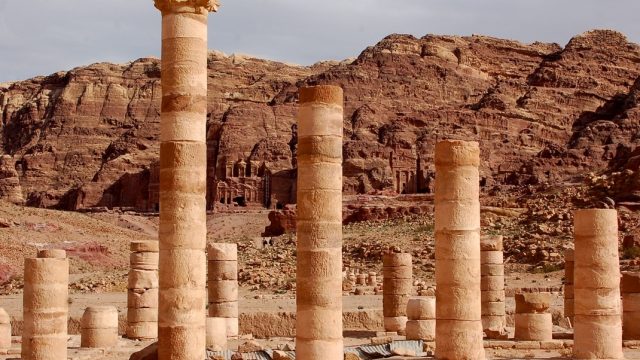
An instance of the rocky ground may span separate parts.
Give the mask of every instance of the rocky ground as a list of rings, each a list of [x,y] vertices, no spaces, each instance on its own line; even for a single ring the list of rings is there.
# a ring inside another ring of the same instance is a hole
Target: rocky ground
[[[116,211],[79,213],[30,208],[0,202],[0,238],[3,281],[0,287],[0,303],[12,315],[17,327],[21,318],[22,259],[25,255],[34,254],[37,248],[66,248],[71,260],[70,315],[77,331],[77,320],[87,305],[115,305],[119,310],[123,322],[126,312],[126,282],[129,250],[128,245],[132,239],[156,239],[158,216]],[[513,294],[520,288],[536,288],[552,291],[555,295],[552,311],[556,325],[568,326],[562,316],[563,249],[572,246],[572,208],[597,205],[610,206],[601,191],[603,179],[595,179],[589,182],[554,186],[536,186],[514,198],[482,197],[482,225],[484,234],[505,236],[507,312],[513,313]],[[291,314],[295,312],[295,233],[288,231],[278,237],[261,237],[269,222],[268,211],[238,208],[229,212],[208,214],[208,241],[235,242],[239,248],[239,262],[241,329],[245,328],[245,337],[232,343],[233,348],[255,337],[262,346],[273,348],[293,346]],[[381,254],[390,249],[401,249],[414,255],[415,294],[432,295],[434,282],[434,237],[432,203],[424,197],[419,214],[395,216],[403,212],[398,210],[388,218],[350,222],[343,227],[344,239],[343,251],[345,270],[362,273],[381,272]],[[343,294],[347,319],[346,343],[350,345],[367,344],[381,327],[381,296],[373,286],[347,286]],[[635,210],[618,204],[620,216],[620,247],[623,269],[640,270],[636,236],[639,220]],[[127,360],[129,354],[142,348],[146,344],[122,339],[117,350],[100,352],[74,348],[70,352],[74,359]],[[493,358],[556,358],[570,354],[569,350],[511,349],[490,349]],[[396,209],[400,209],[404,198],[382,199]],[[379,206],[380,198],[374,197],[360,206],[372,208]],[[628,348],[628,359],[640,358],[640,353]],[[74,335],[71,346],[79,339]],[[359,197],[359,201],[367,201],[367,197]]]
[[[12,294],[20,291],[23,256],[34,254],[37,248],[62,248],[68,251],[71,262],[71,291],[80,293],[125,291],[129,255],[128,244],[133,239],[156,239],[158,217],[139,213],[110,211],[95,213],[78,213],[30,208],[0,202],[0,294]],[[505,199],[495,196],[482,198],[482,233],[486,235],[503,235],[505,244],[505,260],[507,271],[514,274],[523,273],[552,274],[564,268],[563,250],[572,246],[572,210],[579,207],[609,206],[597,186],[586,183],[549,186],[540,185],[515,198]],[[295,234],[290,228],[282,236],[266,237],[260,236],[270,223],[267,211],[237,208],[236,211],[213,213],[208,216],[208,242],[237,242],[239,250],[239,281],[242,286],[254,295],[282,295],[295,293]],[[433,204],[423,200],[421,214],[407,214],[382,220],[365,220],[348,223],[343,230],[344,236],[343,255],[345,268],[352,272],[381,272],[382,253],[392,248],[412,253],[414,261],[414,274],[418,287],[426,289],[433,281],[434,263]],[[621,263],[624,270],[640,270],[640,213],[623,205],[619,205]],[[361,203],[361,208],[380,203],[376,197],[369,204]],[[359,201],[366,201],[366,197],[360,197]]]

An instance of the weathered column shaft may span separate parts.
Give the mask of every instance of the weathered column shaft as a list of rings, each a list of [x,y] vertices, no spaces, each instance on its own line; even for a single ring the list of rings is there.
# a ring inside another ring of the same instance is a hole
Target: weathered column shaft
[[[207,12],[217,10],[217,2],[208,0],[155,0],[155,6],[162,11],[162,95],[160,131],[160,208],[159,237],[160,241],[158,341],[158,359],[163,360],[201,360],[205,356],[206,338],[206,232],[206,159],[207,71]]]
[[[436,359],[485,359],[481,318],[481,288],[479,170],[479,146],[477,142],[454,141],[442,141],[436,144],[435,152],[436,174],[435,192],[436,298]]]
[[[378,282],[378,277],[376,272],[369,272],[368,275],[367,281],[367,285],[376,287]]]
[[[384,325],[385,331],[404,333],[407,321],[407,305],[413,289],[412,262],[412,258],[411,254],[405,253],[387,253],[383,255],[383,307]]]
[[[483,328],[488,338],[494,338],[503,336],[506,324],[505,297],[504,272],[503,247],[503,236],[485,236],[481,241],[481,292],[482,320]]]
[[[159,284],[158,277],[159,255],[159,245],[158,241],[133,241],[130,245],[130,270],[128,276],[127,306],[128,304],[126,336],[131,339],[155,339],[158,335],[158,290]]]
[[[515,326],[515,339],[519,340],[536,341],[548,341],[552,340],[552,334],[553,326],[551,313],[548,312],[551,302],[551,293],[536,292],[534,293],[521,293],[515,295],[516,309],[514,318]]]
[[[574,249],[566,249],[564,253],[565,261],[564,291],[564,316],[569,318],[573,324],[574,314]]]
[[[422,297],[418,298],[412,298],[408,300],[406,310],[408,320],[406,324],[406,340],[415,340],[432,341],[435,339],[436,311],[435,298],[431,297]]]
[[[622,331],[619,257],[618,252],[618,223],[616,210],[608,209],[589,209],[587,210],[577,210],[574,215],[575,250],[574,279],[574,338],[573,357],[577,359],[622,359]]]
[[[206,322],[206,344],[207,348],[213,349],[215,351],[221,351],[226,349],[227,345],[227,330],[228,318],[212,317],[207,317]]]
[[[11,325],[10,317],[6,311],[2,308],[0,308],[0,354],[6,353],[11,347],[12,340]]]
[[[22,360],[58,360],[67,358],[68,287],[69,281],[69,263],[67,258],[25,258],[23,305],[23,319],[24,323],[22,339]]]
[[[94,306],[86,308],[81,320],[81,347],[92,348],[105,348],[116,347],[118,340],[118,312],[116,308],[112,306]]]
[[[623,274],[621,284],[622,299],[623,305],[623,340],[640,340],[640,272],[627,272]]]
[[[208,287],[209,317],[216,318],[224,318],[226,325],[225,336],[236,337],[239,335],[238,312],[238,269],[237,244],[223,243],[210,243],[208,247]]]
[[[298,130],[298,151],[297,155],[298,167],[297,190],[297,251],[296,298],[297,308],[296,331],[296,358],[308,360],[338,360],[343,358],[342,319],[342,148],[343,122],[343,93],[341,88],[333,86],[316,86],[301,89],[299,97]]]

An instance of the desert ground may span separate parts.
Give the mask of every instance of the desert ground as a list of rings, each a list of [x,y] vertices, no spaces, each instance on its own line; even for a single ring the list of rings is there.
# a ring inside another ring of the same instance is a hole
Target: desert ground
[[[0,304],[12,317],[14,334],[21,331],[22,307],[22,261],[24,254],[34,254],[39,248],[65,248],[71,260],[70,309],[70,355],[72,359],[128,359],[131,354],[150,343],[121,339],[117,349],[99,351],[79,348],[79,320],[85,308],[92,305],[111,305],[118,308],[121,332],[126,322],[126,288],[128,265],[129,241],[156,238],[158,217],[153,215],[116,211],[78,213],[30,208],[0,203],[0,241],[8,245],[2,255],[2,261],[7,264],[3,275],[8,281],[1,287]],[[294,347],[293,333],[295,308],[295,234],[288,233],[272,239],[273,246],[264,246],[261,234],[269,223],[268,211],[240,209],[208,214],[208,242],[236,242],[239,248],[240,314],[240,338],[229,342],[231,350],[247,342],[256,342],[265,348],[278,349]],[[381,271],[381,253],[391,248],[398,248],[413,254],[415,295],[433,295],[433,213],[389,220],[357,222],[344,226],[344,266],[362,272]],[[507,324],[513,327],[514,293],[523,287],[553,292],[552,310],[554,322],[555,349],[540,349],[540,345],[510,343],[505,349],[492,348],[491,342],[487,342],[488,352],[494,358],[554,358],[570,355],[570,350],[563,345],[571,335],[570,327],[562,313],[562,282],[564,274],[561,257],[552,262],[544,258],[536,262],[518,261],[506,255]],[[369,345],[373,339],[386,337],[382,327],[382,295],[376,293],[370,285],[346,290],[343,294],[343,311],[345,315],[345,346]],[[483,222],[505,233],[506,254],[513,253],[519,245],[519,238],[526,235],[528,227],[522,225],[522,213],[490,207],[483,212]],[[545,251],[561,253],[567,242],[557,241],[545,245]],[[640,359],[635,343],[627,343],[627,359]],[[14,337],[14,350],[2,359],[14,359],[19,349],[19,337]]]

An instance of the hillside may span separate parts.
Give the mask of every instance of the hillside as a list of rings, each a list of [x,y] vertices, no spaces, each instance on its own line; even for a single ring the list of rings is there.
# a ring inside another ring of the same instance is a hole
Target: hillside
[[[482,148],[482,183],[485,193],[506,190],[518,191],[528,185],[580,181],[586,174],[623,166],[638,143],[639,115],[637,97],[640,72],[640,47],[615,31],[595,30],[574,37],[566,46],[541,43],[527,44],[482,36],[464,37],[429,35],[418,39],[408,35],[391,35],[365,50],[353,61],[319,63],[307,68],[243,56],[209,53],[208,143],[209,147],[210,207],[220,199],[216,197],[217,181],[242,192],[234,178],[254,177],[257,189],[281,205],[294,201],[293,189],[296,140],[295,117],[297,88],[304,85],[330,83],[342,86],[345,91],[344,191],[348,194],[386,192],[430,192],[433,186],[432,152],[436,140],[449,137],[478,140]],[[158,158],[159,138],[160,60],[147,58],[123,65],[102,63],[0,86],[0,115],[2,119],[0,152],[13,156],[17,173],[3,170],[0,182],[0,196],[18,186],[28,206],[74,209],[93,207],[131,207],[147,211],[154,207],[148,188],[153,179],[153,164]],[[259,189],[267,169],[270,177],[270,190]]]

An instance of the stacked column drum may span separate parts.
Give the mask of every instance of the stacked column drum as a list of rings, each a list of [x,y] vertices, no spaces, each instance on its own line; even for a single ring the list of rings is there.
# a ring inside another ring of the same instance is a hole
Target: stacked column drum
[[[209,317],[216,318],[224,318],[226,325],[226,336],[231,337],[235,337],[239,335],[238,315],[238,285],[237,244],[223,243],[210,243],[208,246],[208,287]]]
[[[574,249],[566,249],[564,253],[565,259],[565,266],[564,289],[564,316],[569,318],[573,324],[574,312]]]
[[[487,337],[492,338],[503,333],[506,324],[505,299],[504,264],[503,257],[503,236],[484,236],[481,241],[481,287],[482,325]]]
[[[206,344],[207,348],[216,351],[220,351],[225,349],[227,345],[227,328],[228,318],[216,317],[207,317],[206,322]]]
[[[548,311],[551,300],[551,293],[536,292],[534,293],[521,293],[515,295],[516,308],[515,311],[515,339],[520,340],[543,341],[552,340],[552,331],[553,329],[552,316]]]
[[[377,286],[378,280],[377,273],[375,272],[369,272],[368,275],[367,281],[367,285],[372,286]]]
[[[387,253],[383,255],[383,305],[384,327],[386,331],[404,333],[406,328],[407,316],[407,305],[413,289],[412,268],[412,259],[411,254],[405,253]]]
[[[205,357],[206,340],[207,270],[206,246],[207,242],[206,209],[207,167],[207,87],[208,82],[207,55],[208,12],[218,10],[219,1],[185,0],[154,0],[155,5],[162,13],[162,43],[161,66],[162,94],[160,128],[160,148],[159,229],[160,251],[158,314],[158,360],[199,360]]]
[[[623,307],[623,339],[628,340],[640,340],[640,272],[627,272],[622,275],[621,287]]]
[[[407,314],[408,320],[406,324],[406,340],[418,340],[431,341],[435,340],[436,312],[435,298],[432,297],[410,298],[407,305]]]
[[[10,318],[7,312],[2,308],[0,308],[0,354],[5,354],[11,347],[12,335],[11,330],[11,325]]]
[[[480,149],[478,142],[469,142],[452,140],[437,142],[435,152],[436,179],[435,186],[435,201],[436,305],[436,345],[435,354],[437,359],[470,359],[481,360],[485,358],[481,317],[481,276],[479,174]]]
[[[298,130],[297,214],[296,225],[297,229],[296,316],[296,357],[305,360],[340,360],[344,358],[342,326],[342,156],[343,116],[343,90],[337,86],[322,85],[302,88],[299,92]]]
[[[574,340],[573,355],[574,359],[622,359],[622,322],[618,244],[618,227],[617,212],[612,209],[588,209],[586,210],[577,210],[574,215],[575,253],[574,276],[574,291],[575,295],[574,312]]]
[[[159,245],[158,241],[133,241],[130,245],[130,269],[128,277],[128,292],[127,303],[128,307],[126,336],[131,339],[155,339],[158,335],[158,292],[159,282],[158,278],[159,254],[158,255]]]
[[[94,306],[86,308],[81,320],[81,347],[88,348],[105,348],[116,347],[118,340],[118,312],[116,308],[111,306]]]
[[[67,358],[67,341],[69,263],[64,251],[57,251],[53,252],[40,252],[38,258],[25,258],[23,305],[23,315],[24,323],[22,339],[22,360],[58,360]],[[49,256],[44,258],[39,256]]]

